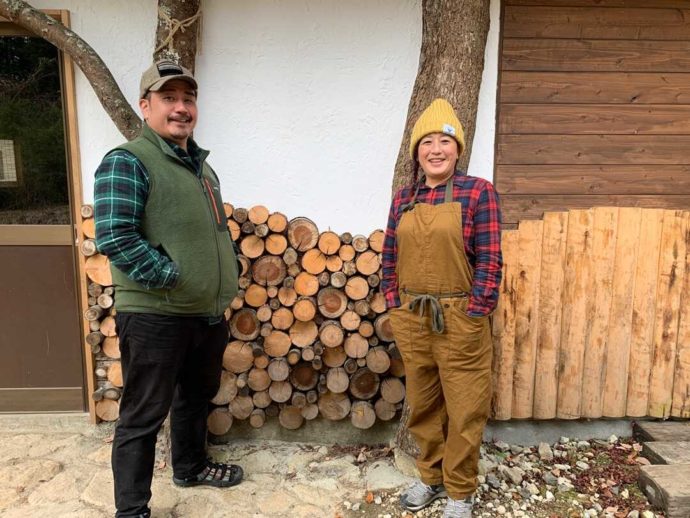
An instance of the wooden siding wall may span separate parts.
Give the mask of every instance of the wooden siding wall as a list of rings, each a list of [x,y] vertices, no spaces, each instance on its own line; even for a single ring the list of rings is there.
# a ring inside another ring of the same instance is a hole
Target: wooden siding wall
[[[606,205],[690,209],[690,24],[690,0],[504,0],[503,5],[495,182],[502,199],[504,222],[512,229],[519,219],[539,218],[545,210],[575,209]]]
[[[514,418],[561,419],[612,417],[690,417],[690,212],[655,209],[599,207],[592,209],[545,213],[543,220],[521,221],[517,229],[503,231],[504,274],[498,306],[493,319],[494,352],[494,387],[493,418],[502,420]]]

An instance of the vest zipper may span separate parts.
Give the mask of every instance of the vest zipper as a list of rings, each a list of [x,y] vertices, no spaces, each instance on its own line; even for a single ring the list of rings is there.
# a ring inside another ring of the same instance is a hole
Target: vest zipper
[[[216,212],[216,222],[219,222],[219,216],[217,212],[215,201],[211,189],[207,189],[208,182],[203,176],[203,164],[202,166],[201,177],[199,181],[207,203],[213,206],[213,210],[209,207],[208,207],[210,219],[214,220],[213,213]],[[219,302],[220,298],[222,281],[222,267],[220,257],[220,249],[218,241],[218,231],[216,226],[213,231],[217,252],[216,257],[217,257],[219,281],[217,294],[215,304],[216,311],[214,317],[220,314]]]

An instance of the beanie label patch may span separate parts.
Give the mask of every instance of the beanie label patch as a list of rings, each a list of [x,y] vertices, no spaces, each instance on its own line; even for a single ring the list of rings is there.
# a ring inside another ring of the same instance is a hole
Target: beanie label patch
[[[456,132],[455,127],[449,124],[444,124],[443,127],[442,132],[451,136],[456,136]]]

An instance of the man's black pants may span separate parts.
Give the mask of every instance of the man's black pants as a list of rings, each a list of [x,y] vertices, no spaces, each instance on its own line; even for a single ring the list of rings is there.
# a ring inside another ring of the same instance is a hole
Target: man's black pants
[[[168,316],[136,313],[117,313],[116,321],[120,344],[124,384],[120,405],[120,416],[113,443],[112,460],[117,517],[148,515],[157,434],[169,411],[171,412],[171,448],[174,477],[183,478],[198,474],[205,466],[208,403],[216,394],[219,387],[223,353],[228,340],[228,329],[224,319],[217,323],[209,323],[209,318]]]

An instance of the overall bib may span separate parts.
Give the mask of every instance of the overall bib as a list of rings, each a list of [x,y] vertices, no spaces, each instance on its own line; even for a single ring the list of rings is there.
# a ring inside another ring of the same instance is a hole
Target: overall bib
[[[408,426],[420,449],[417,465],[423,482],[427,484],[444,483],[449,496],[454,499],[464,498],[476,491],[478,463],[483,431],[490,412],[492,350],[489,317],[471,317],[466,314],[473,277],[473,270],[466,257],[464,246],[461,203],[452,201],[453,176],[447,182],[444,203],[437,205],[416,202],[417,191],[401,217],[396,232],[398,254],[396,270],[402,306],[389,311],[393,332],[405,366],[407,399],[410,409]]]

